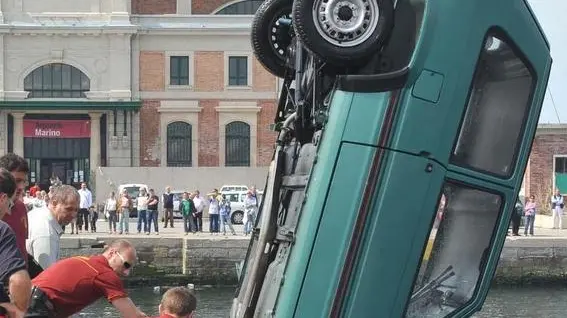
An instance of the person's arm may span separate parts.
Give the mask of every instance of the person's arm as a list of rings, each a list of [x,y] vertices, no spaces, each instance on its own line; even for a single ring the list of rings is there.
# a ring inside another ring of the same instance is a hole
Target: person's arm
[[[10,296],[12,303],[22,311],[26,311],[29,305],[30,298],[31,294],[32,284],[27,270],[22,269],[12,274],[9,279],[9,290]]]
[[[50,236],[41,236],[33,239],[31,243],[31,249],[30,253],[43,269],[47,268],[55,262],[57,261],[57,250],[58,248],[55,243]]]
[[[7,310],[8,316],[6,317],[13,318],[24,318],[25,314],[25,311],[20,310],[18,307],[13,304],[9,303],[0,303],[0,306]]]
[[[147,315],[138,309],[129,297],[122,297],[124,298],[119,298],[112,301],[112,305],[118,310],[123,318],[130,318],[147,317]]]
[[[92,192],[90,191],[86,194],[88,194],[87,197],[88,207],[92,206]]]
[[[21,310],[27,310],[31,294],[31,281],[26,268],[26,264],[23,256],[17,246],[15,234],[6,223],[0,222],[0,281],[7,282],[11,300],[13,304],[17,306]]]
[[[105,273],[98,275],[94,282],[94,285],[102,290],[106,298],[120,313],[122,317],[127,318],[148,317],[136,307],[125,291],[122,282],[116,273],[110,271]]]

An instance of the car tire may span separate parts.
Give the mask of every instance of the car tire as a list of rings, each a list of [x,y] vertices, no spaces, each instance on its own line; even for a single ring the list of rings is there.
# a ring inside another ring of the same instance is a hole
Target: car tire
[[[231,216],[231,220],[232,224],[243,224],[243,220],[244,214],[242,211],[235,211]]]
[[[358,66],[379,52],[390,35],[393,24],[394,9],[392,0],[294,0],[292,14],[292,24],[296,34],[305,48],[325,61],[336,66]],[[358,12],[363,12],[358,17],[354,14]],[[334,23],[335,20],[340,20],[342,24]]]
[[[251,41],[254,54],[258,60],[272,75],[282,78],[286,76],[293,76],[294,70],[290,69],[286,64],[286,57],[289,45],[292,43],[293,33],[293,27],[280,25],[278,21],[281,17],[291,17],[293,0],[266,0],[257,10],[253,19],[251,31]]]

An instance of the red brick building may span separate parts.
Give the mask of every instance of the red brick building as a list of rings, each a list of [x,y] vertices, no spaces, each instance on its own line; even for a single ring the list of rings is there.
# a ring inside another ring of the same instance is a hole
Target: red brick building
[[[218,34],[206,39],[202,36],[194,41],[196,45],[183,45],[184,38],[176,37],[169,43],[162,39],[144,41],[140,46],[139,57],[139,88],[142,104],[140,111],[140,166],[188,166],[201,167],[234,166],[266,166],[271,158],[275,134],[267,129],[275,116],[276,79],[264,70],[251,53],[246,29],[242,34],[235,32],[236,44]],[[206,0],[192,0],[190,10],[191,15],[223,15],[228,16],[253,13],[262,1]],[[184,122],[191,123],[193,140],[192,158],[176,158],[167,147],[167,126],[177,119],[180,112],[188,113]],[[178,12],[178,2],[174,0],[155,1],[132,0],[132,15],[152,15],[181,14],[189,12]],[[180,63],[190,64],[185,79],[176,78],[172,71]],[[230,148],[244,143],[246,131],[250,140],[248,154]],[[234,130],[241,129],[241,138],[226,136],[236,124],[241,125]],[[236,74],[238,69],[247,74]],[[173,80],[185,82],[173,84]],[[182,95],[188,100],[179,100]],[[160,149],[158,157],[156,149]],[[235,20],[235,24],[242,22]]]
[[[547,204],[555,188],[559,188],[563,194],[567,194],[567,125],[559,124],[540,124],[536,133],[524,179],[523,194],[527,196],[533,194],[541,204]]]
[[[3,5],[0,11],[5,13],[4,23],[9,26],[9,32],[0,35],[4,48],[1,52],[4,62],[0,78],[0,154],[14,152],[23,156],[31,163],[30,183],[48,185],[50,177],[55,174],[65,183],[77,184],[86,180],[102,196],[121,183],[144,183],[158,189],[169,185],[178,189],[211,189],[226,183],[262,186],[272,153],[275,133],[268,128],[274,119],[279,88],[277,79],[264,70],[253,56],[250,40],[250,28],[253,14],[262,2],[257,0],[116,0],[110,1],[87,0],[71,2],[29,2],[24,6],[19,2]]]

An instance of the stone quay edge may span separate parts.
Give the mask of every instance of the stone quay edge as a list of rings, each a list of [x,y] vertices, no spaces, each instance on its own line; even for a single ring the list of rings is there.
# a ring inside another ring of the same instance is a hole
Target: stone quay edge
[[[91,247],[101,242],[109,242],[118,238],[124,238],[133,243],[138,252],[139,263],[135,266],[133,272],[125,281],[127,286],[138,286],[175,285],[192,283],[198,285],[236,285],[238,281],[237,270],[240,262],[245,259],[250,239],[243,237],[202,236],[191,237],[129,236],[65,237],[61,238],[60,259],[80,255],[84,256],[102,253],[102,247]],[[538,238],[522,238],[507,239],[501,254],[493,283],[499,285],[508,285],[538,283],[560,283],[567,282],[567,238],[552,237]]]

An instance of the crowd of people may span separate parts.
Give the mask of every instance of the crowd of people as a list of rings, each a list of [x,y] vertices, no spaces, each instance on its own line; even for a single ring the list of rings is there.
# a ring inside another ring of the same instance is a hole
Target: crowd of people
[[[86,183],[82,183],[78,191],[80,208],[77,216],[70,224],[70,234],[78,234],[84,232],[97,232],[97,221],[103,217],[107,221],[109,234],[125,235],[130,233],[130,219],[135,205],[137,214],[137,233],[150,235],[152,231],[159,236],[159,210],[163,211],[163,228],[174,227],[174,195],[171,191],[171,187],[167,186],[160,198],[153,189],[140,188],[138,196],[133,197],[124,189],[117,195],[113,190],[102,203],[101,216],[93,201],[93,196]],[[231,202],[225,195],[215,189],[203,197],[199,190],[183,192],[178,211],[182,214],[183,230],[185,235],[204,232],[203,227],[203,213],[208,209],[209,225],[208,232],[214,235],[231,233],[233,235],[237,235],[232,223],[231,216],[232,207]],[[259,202],[258,195],[255,187],[250,187],[244,200],[244,212],[243,219],[244,229],[243,234],[246,236],[250,234],[258,214]],[[50,185],[48,192],[42,191],[36,183],[25,192],[23,200],[28,209],[43,208],[47,206],[55,188],[61,188],[61,185]]]
[[[120,278],[128,275],[137,262],[136,248],[128,240],[118,239],[108,244],[101,254],[92,256],[79,256],[59,260],[59,241],[64,227],[70,224],[88,211],[89,207],[81,203],[86,191],[77,190],[69,185],[56,185],[47,193],[43,203],[29,211],[23,201],[29,168],[25,159],[14,154],[8,154],[0,157],[0,318],[56,318],[71,317],[100,298],[105,298],[119,311],[122,317],[149,317],[136,307],[133,300],[129,298]],[[196,299],[192,291],[184,287],[176,287],[168,290],[163,296],[158,311],[161,318],[186,318],[193,317],[196,307]]]

